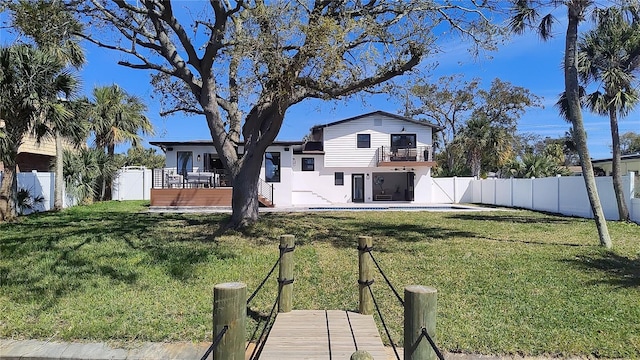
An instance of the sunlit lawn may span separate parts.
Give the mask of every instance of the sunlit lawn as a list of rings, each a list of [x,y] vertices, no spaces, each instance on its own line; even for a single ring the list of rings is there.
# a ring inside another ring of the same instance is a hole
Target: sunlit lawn
[[[14,224],[0,224],[0,337],[71,340],[148,341],[210,341],[212,288],[217,282],[244,281],[252,292],[278,258],[278,236],[288,233],[297,235],[294,308],[300,309],[357,309],[357,235],[370,235],[374,238],[375,256],[397,289],[410,284],[432,285],[438,289],[437,343],[447,351],[489,354],[558,355],[588,355],[606,357],[640,358],[640,225],[612,222],[608,223],[615,249],[610,252],[598,247],[597,233],[592,221],[521,211],[439,213],[429,212],[357,212],[275,213],[263,214],[259,223],[246,231],[217,234],[226,214],[150,214],[142,202],[113,202],[24,217]],[[402,309],[379,275],[373,287],[395,342],[402,345]],[[267,314],[276,296],[276,278],[271,279],[252,303],[253,310]]]

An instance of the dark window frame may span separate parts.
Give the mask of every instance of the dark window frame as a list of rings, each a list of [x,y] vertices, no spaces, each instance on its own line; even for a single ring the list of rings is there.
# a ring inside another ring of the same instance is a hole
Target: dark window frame
[[[371,148],[371,134],[357,134],[357,148]]]
[[[392,150],[403,149],[415,149],[417,141],[417,134],[409,133],[406,134],[403,133],[399,134],[390,134],[390,145]]]
[[[315,169],[315,160],[312,156],[311,158],[307,157],[303,157],[301,160],[301,170],[304,171],[314,171]]]
[[[177,173],[186,176],[188,172],[193,172],[193,151],[177,151],[176,154],[177,161],[176,166]]]
[[[334,185],[337,186],[344,186],[344,172],[335,172],[334,175]]]
[[[265,152],[265,158],[264,162],[265,172],[265,182],[272,183],[277,183],[281,182],[281,152]],[[269,165],[276,168],[272,171],[270,170]],[[273,175],[268,174],[273,171]],[[271,165],[268,164],[271,163]]]

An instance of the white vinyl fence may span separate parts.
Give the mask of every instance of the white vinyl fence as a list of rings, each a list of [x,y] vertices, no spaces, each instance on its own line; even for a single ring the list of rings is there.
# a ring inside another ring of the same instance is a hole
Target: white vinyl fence
[[[47,211],[53,209],[54,203],[55,177],[55,173],[51,172],[40,172],[35,171],[31,172],[17,173],[17,185],[18,189],[24,189],[28,191],[30,195],[34,198],[39,196],[43,197],[44,201],[36,205],[34,211],[25,211],[26,214],[33,212]],[[63,203],[63,207],[67,207],[75,205],[75,201],[67,195],[65,194]],[[3,176],[3,172],[0,172],[0,183],[2,182]]]
[[[583,178],[579,176],[563,177],[555,177],[524,179],[491,179],[473,180],[471,184],[473,196],[470,202],[543,211],[587,218],[593,217]],[[609,220],[619,220],[616,200],[611,177],[596,177],[596,184],[605,216]],[[634,198],[635,188],[635,174],[631,172],[623,178],[624,195],[627,201],[633,221],[640,223],[640,199]]]
[[[470,183],[476,179],[472,177],[451,177],[449,178],[432,178],[432,192],[431,201],[434,203],[469,203],[473,202],[473,189]]]
[[[114,178],[112,185],[112,200],[150,200],[150,192],[152,185],[152,170],[142,167],[126,167],[119,170]]]

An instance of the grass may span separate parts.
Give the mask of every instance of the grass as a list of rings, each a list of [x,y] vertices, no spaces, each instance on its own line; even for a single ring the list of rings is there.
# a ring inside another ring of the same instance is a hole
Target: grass
[[[20,218],[16,223],[0,224],[0,337],[22,339],[129,341],[210,341],[212,286],[219,282],[244,281],[251,293],[278,258],[278,236],[287,233],[296,234],[294,302],[295,309],[357,309],[357,235],[373,235],[376,258],[398,290],[409,284],[431,285],[438,289],[438,345],[447,351],[468,353],[640,358],[640,225],[612,222],[608,225],[614,244],[614,251],[600,249],[593,221],[522,211],[470,213],[395,212],[264,213],[259,223],[245,231],[220,234],[220,224],[228,218],[226,214],[146,214],[144,202],[109,202]],[[379,275],[373,289],[396,343],[402,344],[402,309]],[[252,303],[252,309],[264,315],[269,311],[277,292],[273,278]]]

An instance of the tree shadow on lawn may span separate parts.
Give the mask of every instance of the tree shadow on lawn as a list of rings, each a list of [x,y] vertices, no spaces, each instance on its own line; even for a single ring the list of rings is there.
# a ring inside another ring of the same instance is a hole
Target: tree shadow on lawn
[[[475,213],[473,214],[457,214],[447,215],[446,218],[458,220],[479,221],[487,221],[502,222],[526,224],[568,224],[580,218],[569,218],[561,217],[556,214],[548,214],[544,216],[537,217],[528,215],[512,214],[506,213],[508,214],[494,215],[496,214],[488,215]]]
[[[640,257],[633,259],[610,252],[604,252],[600,255],[577,255],[575,259],[564,260],[574,266],[582,270],[600,271],[604,274],[600,280],[595,280],[591,283],[604,283],[619,287],[630,288],[636,287],[640,288]]]
[[[167,222],[175,221],[178,226],[208,226],[212,224],[211,218],[196,219],[178,214],[163,215],[126,213],[109,211],[98,211],[79,214],[68,212],[43,214],[27,220],[3,225],[1,229],[5,236],[0,238],[0,283],[5,294],[17,302],[38,302],[41,311],[51,308],[64,296],[76,292],[87,286],[93,286],[105,279],[116,284],[135,286],[141,275],[135,262],[142,261],[156,267],[163,268],[166,274],[178,280],[185,281],[192,277],[194,268],[200,263],[211,261],[211,257],[218,259],[227,259],[237,256],[231,249],[225,248],[212,241],[211,231],[197,231],[183,234],[179,227],[175,236],[157,233],[166,231]],[[158,222],[164,223],[158,228]]]
[[[281,232],[296,235],[296,244],[305,245],[314,242],[320,242],[329,243],[338,248],[356,248],[358,236],[372,236],[374,240],[374,247],[379,251],[398,251],[397,247],[392,245],[386,247],[387,240],[394,240],[405,243],[429,242],[439,240],[446,240],[458,237],[474,237],[478,235],[472,232],[437,226],[426,226],[422,224],[412,223],[391,224],[379,221],[358,219],[337,213],[327,213],[306,214],[310,219],[302,225],[297,221],[295,227],[287,225],[287,216],[305,216],[305,213],[278,214],[272,213],[263,214],[260,219],[259,227],[254,226],[243,230],[243,235],[250,237],[256,237],[261,235],[261,228],[274,229],[283,229]]]

